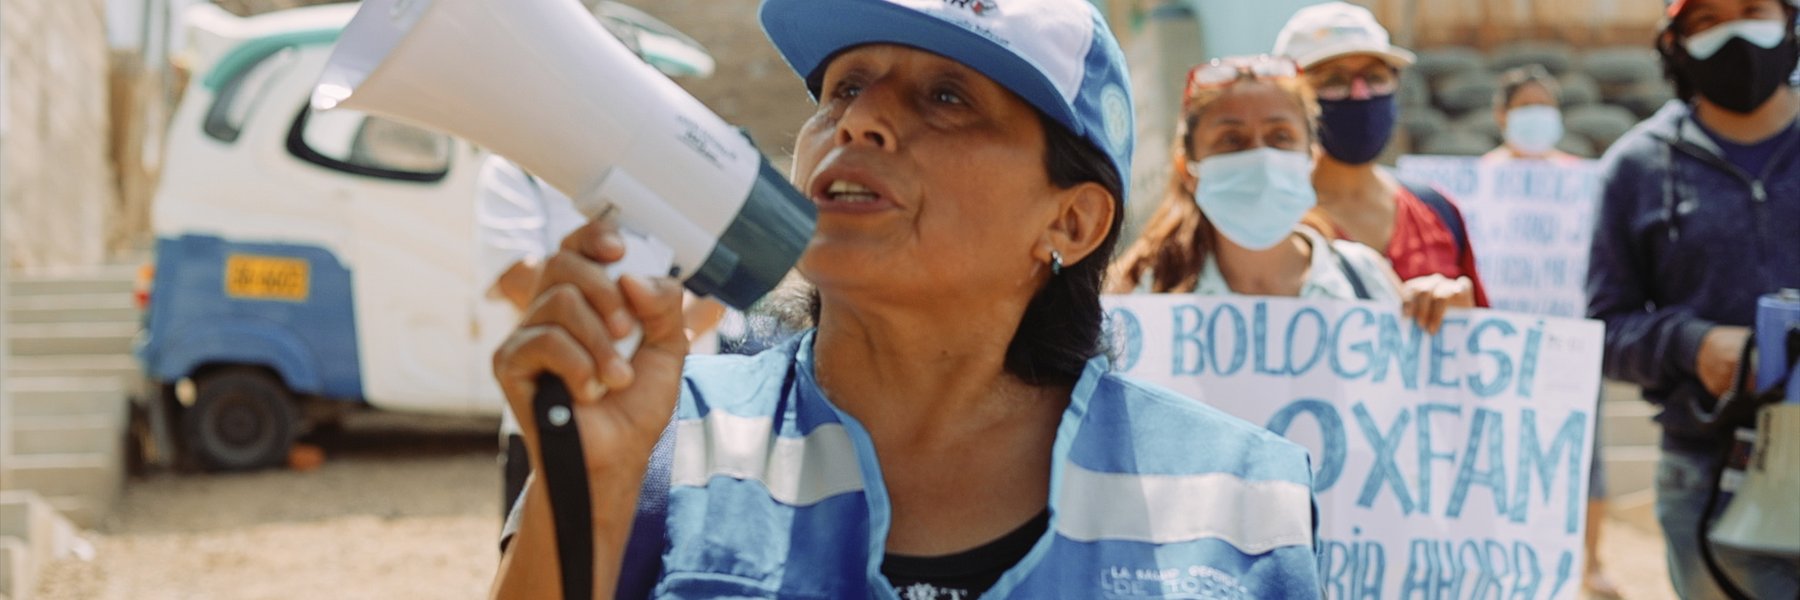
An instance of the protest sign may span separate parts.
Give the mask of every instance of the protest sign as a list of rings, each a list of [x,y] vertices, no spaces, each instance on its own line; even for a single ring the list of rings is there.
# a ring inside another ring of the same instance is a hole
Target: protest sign
[[[1586,315],[1585,277],[1594,215],[1600,195],[1598,166],[1592,161],[1535,161],[1485,162],[1472,157],[1405,156],[1397,163],[1401,177],[1432,184],[1455,199],[1468,227],[1469,238],[1477,256],[1477,267],[1493,308],[1530,314],[1577,318]]]
[[[1438,335],[1428,335],[1389,304],[1269,298],[1142,295],[1105,298],[1116,369],[1137,380],[1161,385],[1292,439],[1310,450],[1320,515],[1321,571],[1329,598],[1575,598],[1580,585],[1592,418],[1600,383],[1601,324],[1590,321],[1520,316],[1484,310],[1451,311]]]

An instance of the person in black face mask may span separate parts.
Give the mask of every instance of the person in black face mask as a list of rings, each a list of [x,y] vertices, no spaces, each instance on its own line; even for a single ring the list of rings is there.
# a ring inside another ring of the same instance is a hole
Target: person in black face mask
[[[1319,210],[1332,222],[1327,236],[1359,242],[1383,252],[1402,279],[1403,311],[1435,332],[1448,308],[1489,305],[1476,270],[1474,254],[1460,213],[1445,195],[1427,185],[1403,182],[1375,162],[1392,137],[1398,114],[1396,99],[1400,70],[1414,63],[1412,52],[1391,45],[1388,33],[1367,9],[1344,2],[1328,2],[1299,10],[1280,31],[1272,54],[1292,58],[1302,66],[1321,106],[1319,141],[1325,153],[1318,159],[1312,178]]]
[[[1699,96],[1702,111],[1721,110],[1735,115],[1752,116],[1766,106],[1779,113],[1780,104],[1769,102],[1785,89],[1791,97],[1790,79],[1800,58],[1800,47],[1795,40],[1791,6],[1775,0],[1712,3],[1678,0],[1670,5],[1672,19],[1659,40],[1659,49],[1680,97],[1689,100]]]
[[[1604,375],[1640,385],[1645,400],[1661,406],[1662,441],[1656,484],[1656,513],[1664,531],[1672,585],[1682,598],[1724,598],[1722,588],[1705,566],[1700,533],[1725,505],[1707,513],[1707,501],[1732,436],[1703,427],[1689,406],[1713,406],[1741,365],[1759,295],[1800,285],[1800,96],[1788,83],[1800,56],[1794,33],[1796,6],[1781,0],[1676,0],[1667,7],[1665,26],[1655,42],[1679,97],[1618,141],[1603,158],[1602,203],[1596,220],[1588,274],[1589,316],[1606,322]],[[1800,559],[1710,544],[1724,577],[1753,598],[1795,598],[1800,591]]]

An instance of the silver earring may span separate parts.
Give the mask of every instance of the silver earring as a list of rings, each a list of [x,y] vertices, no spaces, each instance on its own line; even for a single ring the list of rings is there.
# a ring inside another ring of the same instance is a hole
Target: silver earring
[[[1051,254],[1051,271],[1053,276],[1059,275],[1063,267],[1063,260],[1059,250],[1053,250]]]

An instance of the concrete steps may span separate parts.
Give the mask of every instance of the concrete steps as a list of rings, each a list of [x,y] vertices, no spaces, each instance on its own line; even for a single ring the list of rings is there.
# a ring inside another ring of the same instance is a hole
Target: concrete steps
[[[11,356],[6,362],[5,379],[66,378],[101,378],[115,382],[123,389],[136,389],[141,379],[139,365],[132,356],[120,354],[85,355]]]
[[[85,323],[10,323],[6,329],[9,347],[13,356],[124,354],[128,356],[140,326],[137,322]]]
[[[22,417],[73,414],[123,414],[124,407],[117,402],[127,388],[107,378],[84,373],[58,376],[10,376],[3,381],[4,388],[13,396],[13,415]]]
[[[37,577],[40,569],[53,560],[85,552],[91,554],[91,547],[77,537],[74,525],[59,514],[57,508],[34,493],[19,491],[0,491],[0,596],[20,600],[28,599],[37,587]]]
[[[10,276],[7,287],[10,296],[17,297],[59,295],[116,293],[128,297],[133,292],[136,273],[135,267],[110,266],[94,269],[82,269],[61,273],[50,272],[42,273],[15,273]]]
[[[32,490],[56,507],[81,507],[80,513],[67,515],[78,524],[89,527],[99,524],[121,497],[125,480],[125,433],[128,423],[128,400],[125,388],[115,377],[93,376],[85,377],[9,377],[0,384],[0,392],[9,396],[4,425],[7,429],[4,447],[0,447],[0,490]]]
[[[43,510],[59,512],[80,526],[92,527],[105,521],[121,496],[125,480],[125,455],[130,393],[142,383],[138,367],[130,352],[141,322],[131,296],[136,268],[109,267],[72,272],[45,274],[8,274],[3,315],[7,355],[0,390],[0,493],[31,492]]]
[[[1642,492],[1651,492],[1654,488],[1656,467],[1661,451],[1655,446],[1627,446],[1623,447],[1609,447],[1604,450],[1603,456],[1608,498],[1615,498]]]
[[[136,322],[140,317],[141,312],[135,305],[129,293],[101,293],[11,298],[5,305],[5,317],[9,323],[22,324],[55,323],[123,322]]]
[[[124,439],[119,434],[123,425],[121,417],[101,415],[13,417],[14,432],[9,441],[11,445],[10,452],[16,456],[82,454],[87,453],[111,455],[117,452]]]
[[[1608,497],[1616,499],[1639,496],[1654,489],[1656,466],[1659,457],[1660,427],[1652,420],[1659,408],[1642,400],[1637,386],[1614,381],[1604,381],[1598,426],[1598,440],[1602,445],[1601,453]]]
[[[7,488],[31,490],[52,501],[65,497],[81,497],[116,498],[122,492],[124,477],[122,462],[97,453],[74,453],[70,454],[50,454],[9,457],[5,466],[0,468],[0,474],[8,480]]]
[[[1656,447],[1660,442],[1660,428],[1653,419],[1660,409],[1640,399],[1630,400],[1610,400],[1601,406],[1600,438],[1608,447],[1627,446],[1643,446]]]
[[[23,599],[35,586],[36,572],[31,566],[31,557],[28,546],[21,540],[14,537],[0,536],[0,600]]]

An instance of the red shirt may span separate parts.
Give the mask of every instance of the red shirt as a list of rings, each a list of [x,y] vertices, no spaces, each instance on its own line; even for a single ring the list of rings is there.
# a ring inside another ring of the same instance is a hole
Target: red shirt
[[[1450,278],[1468,276],[1472,283],[1476,307],[1490,307],[1485,290],[1475,266],[1475,256],[1472,249],[1459,249],[1454,234],[1431,208],[1402,186],[1397,192],[1394,228],[1388,246],[1383,250],[1402,281],[1432,274],[1440,274]],[[1341,227],[1335,232],[1339,238],[1354,240]]]

